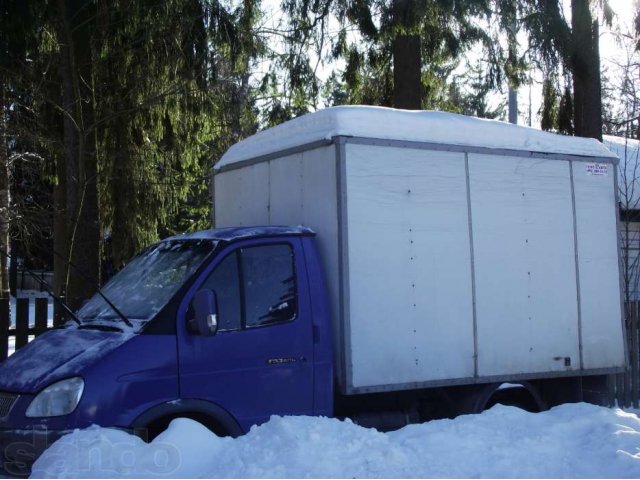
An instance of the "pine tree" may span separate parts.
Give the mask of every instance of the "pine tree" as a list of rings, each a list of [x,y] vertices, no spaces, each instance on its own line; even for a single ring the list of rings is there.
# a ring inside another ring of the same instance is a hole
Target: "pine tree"
[[[519,83],[523,64],[514,53],[503,50],[496,38],[497,32],[483,29],[479,20],[497,20],[500,25],[510,22],[509,12],[513,15],[513,0],[442,0],[434,2],[420,2],[413,0],[376,0],[369,2],[358,0],[327,0],[316,2],[304,0],[288,0],[286,10],[292,19],[290,25],[302,31],[294,41],[305,43],[309,49],[331,43],[330,59],[341,59],[346,63],[341,76],[332,76],[326,89],[330,98],[340,103],[360,103],[411,108],[446,108],[449,92],[450,75],[459,64],[461,56],[475,45],[481,45],[489,66],[485,76],[491,88],[500,85],[507,76],[513,83]],[[327,17],[330,13],[339,20],[342,29],[337,35],[329,33]]]
[[[10,132],[10,117],[15,117],[17,111],[21,110],[19,98],[24,95],[25,80],[22,75],[27,63],[28,56],[33,53],[37,40],[36,25],[40,12],[44,7],[41,2],[26,2],[19,0],[4,0],[0,5],[0,250],[5,253],[9,253],[11,224],[14,219],[11,196],[10,153],[9,140],[12,136]],[[8,298],[9,290],[8,257],[0,252],[0,298]]]
[[[25,85],[36,97],[32,106],[34,152],[55,168],[50,172],[54,181],[54,249],[57,254],[54,264],[56,288],[76,306],[89,295],[100,281],[101,265],[119,266],[135,252],[162,235],[209,225],[211,204],[208,186],[211,165],[232,143],[255,131],[257,114],[249,81],[253,62],[263,48],[253,31],[259,16],[258,2],[247,0],[233,8],[222,2],[203,0],[139,0],[132,2],[96,0],[58,0],[37,6],[38,20],[31,28],[37,33],[30,65],[18,65],[17,73],[34,72]],[[82,276],[69,266],[68,259],[84,271]]]
[[[571,25],[568,24],[562,12],[560,0],[519,0],[524,26],[529,34],[531,50],[543,66],[546,78],[560,79],[564,85],[570,87],[570,93],[558,82],[553,89],[549,88],[545,91],[554,98],[545,98],[544,107],[553,108],[559,103],[558,124],[544,126],[580,136],[602,139],[602,114],[599,48],[599,20],[595,13],[596,7],[599,6],[604,22],[608,24],[612,23],[612,11],[606,0],[598,2],[591,0],[571,0]],[[543,117],[550,118],[550,112],[543,112]]]

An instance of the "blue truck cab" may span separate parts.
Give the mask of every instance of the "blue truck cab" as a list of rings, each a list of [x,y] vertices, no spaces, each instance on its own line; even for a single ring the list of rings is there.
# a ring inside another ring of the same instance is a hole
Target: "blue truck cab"
[[[80,323],[72,321],[39,337],[0,364],[0,444],[4,472],[14,475],[26,475],[30,465],[49,444],[73,429],[97,425],[122,428],[150,438],[161,431],[176,417],[188,417],[199,421],[220,435],[241,435],[253,425],[267,421],[271,415],[333,415],[332,343],[323,278],[312,231],[302,227],[254,227],[211,230],[169,238],[140,253],[103,288],[104,296],[117,308],[113,308],[99,295],[94,296],[76,314]]]

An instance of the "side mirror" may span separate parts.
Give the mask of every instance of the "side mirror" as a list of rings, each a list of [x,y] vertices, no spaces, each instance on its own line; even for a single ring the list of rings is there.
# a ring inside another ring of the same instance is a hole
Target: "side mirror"
[[[194,296],[191,302],[191,310],[194,316],[188,320],[188,328],[191,333],[204,336],[212,336],[216,334],[218,328],[217,315],[217,301],[215,293],[209,289],[204,289],[197,292]]]

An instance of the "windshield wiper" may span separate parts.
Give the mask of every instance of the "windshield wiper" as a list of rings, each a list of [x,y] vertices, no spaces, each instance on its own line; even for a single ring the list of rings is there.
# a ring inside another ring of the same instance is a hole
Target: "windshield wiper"
[[[76,324],[81,325],[81,322],[68,305],[58,296],[50,289],[45,281],[28,269],[23,267],[24,271],[38,282],[43,289],[60,305]],[[11,261],[15,261],[14,258],[5,251],[0,248],[0,253],[11,260]]]
[[[133,325],[130,321],[104,294],[99,286],[96,285],[94,280],[86,274],[78,267],[72,262],[59,253],[53,248],[53,253],[60,258],[66,262],[83,278],[88,281],[92,283],[97,290],[96,294],[97,293],[108,305],[125,324],[130,327],[133,327]]]

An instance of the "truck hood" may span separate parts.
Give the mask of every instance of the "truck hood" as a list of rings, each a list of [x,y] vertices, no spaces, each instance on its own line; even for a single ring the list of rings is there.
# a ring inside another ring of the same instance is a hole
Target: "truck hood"
[[[47,332],[19,350],[0,364],[0,391],[7,391],[21,393],[36,393],[46,386],[58,380],[82,374],[85,369],[131,338],[135,333],[108,332],[93,330],[81,330],[74,328],[67,328]]]

